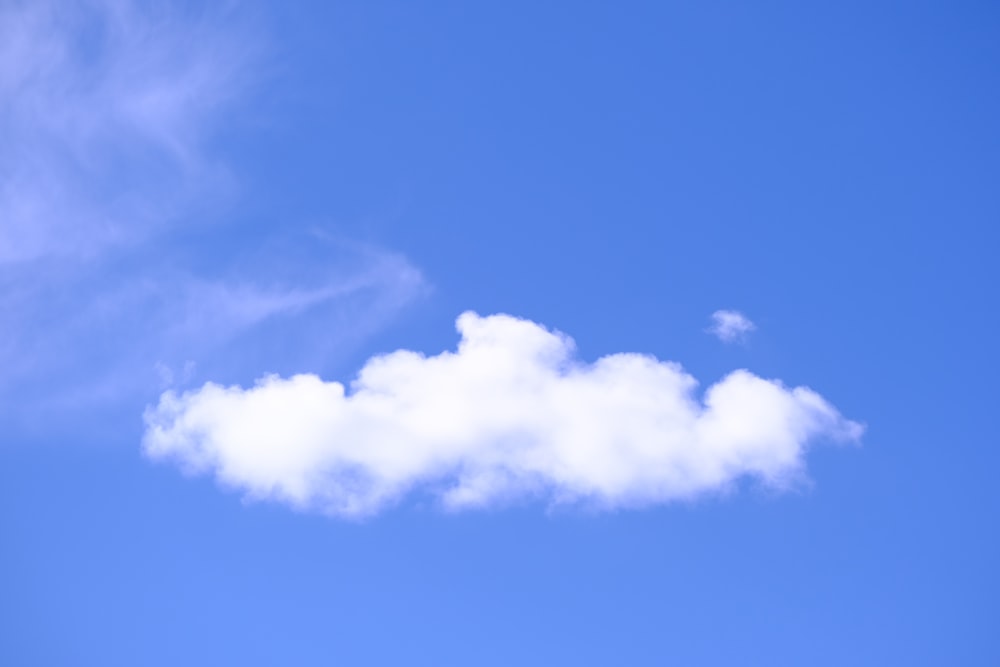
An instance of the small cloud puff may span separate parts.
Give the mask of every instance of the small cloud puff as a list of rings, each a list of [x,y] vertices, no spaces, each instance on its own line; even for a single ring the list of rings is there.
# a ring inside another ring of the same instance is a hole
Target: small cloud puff
[[[714,335],[720,340],[726,343],[740,342],[745,340],[748,334],[756,329],[756,325],[740,312],[731,310],[718,310],[711,315],[712,324],[706,331]]]
[[[519,499],[540,498],[556,504],[581,503],[608,508],[648,505],[695,497],[727,489],[740,478],[752,478],[779,490],[803,478],[805,447],[817,440],[858,440],[862,430],[811,389],[787,386],[737,370],[695,397],[696,381],[676,364],[637,354],[612,354],[589,364],[575,359],[572,339],[535,323],[505,315],[482,317],[468,311],[456,320],[461,339],[456,351],[427,356],[404,350],[369,359],[349,388],[313,375],[267,376],[250,388],[209,384],[184,394],[167,391],[145,415],[144,451],[153,459],[174,461],[187,471],[209,473],[252,498],[268,498],[338,516],[368,516],[416,492],[453,509],[488,506]]]

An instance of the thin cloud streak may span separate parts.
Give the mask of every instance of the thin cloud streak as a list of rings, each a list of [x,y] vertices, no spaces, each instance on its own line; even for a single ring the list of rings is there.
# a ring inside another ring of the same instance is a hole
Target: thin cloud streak
[[[404,257],[379,249],[347,250],[306,237],[314,258],[291,264],[286,272],[264,271],[249,258],[238,258],[216,276],[206,276],[162,263],[137,272],[103,265],[29,283],[19,279],[0,290],[0,310],[7,324],[0,332],[0,423],[12,420],[54,424],[51,415],[86,414],[125,402],[137,410],[163,390],[165,378],[175,388],[208,378],[244,378],[268,371],[298,371],[323,367],[341,351],[382,325],[426,290],[425,278]]]
[[[281,233],[264,238],[242,231],[221,213],[239,189],[237,176],[214,145],[224,117],[229,123],[246,108],[247,92],[258,86],[266,40],[235,2],[200,9],[176,3],[147,3],[128,0],[32,1],[0,3],[0,321],[0,427],[12,429],[15,422],[46,430],[83,419],[100,424],[102,411],[124,405],[138,411],[170,382],[182,386],[206,377],[249,378],[266,371],[322,368],[336,349],[379,326],[427,288],[421,273],[404,258],[383,248],[348,245],[280,219]],[[285,349],[268,344],[276,332],[296,342]],[[228,224],[225,244],[214,231]]]
[[[107,1],[55,2],[7,2],[0,10],[0,123],[5,148],[0,154],[0,263],[31,261],[49,256],[91,258],[109,248],[136,243],[178,221],[177,214],[192,203],[215,197],[229,186],[227,169],[204,149],[205,140],[248,82],[259,44],[230,13],[191,15],[166,6]]]

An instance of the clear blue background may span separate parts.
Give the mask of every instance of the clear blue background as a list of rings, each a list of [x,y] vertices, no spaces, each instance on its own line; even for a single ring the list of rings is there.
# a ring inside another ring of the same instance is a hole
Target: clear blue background
[[[970,2],[700,3],[276,3],[251,9],[266,26],[272,55],[266,78],[216,141],[242,181],[242,195],[199,247],[206,264],[225,245],[267,235],[279,226],[318,226],[342,238],[392,248],[421,268],[433,289],[381,331],[312,370],[346,381],[370,354],[402,347],[433,353],[454,346],[453,318],[464,309],[524,316],[571,334],[584,358],[635,350],[680,362],[706,385],[737,367],[813,388],[868,428],[861,448],[819,448],[809,454],[812,488],[777,496],[749,486],[729,497],[645,510],[595,515],[533,506],[450,515],[418,502],[358,525],[257,503],[141,458],[141,401],[122,420],[59,437],[21,436],[0,446],[0,665],[351,664],[533,664],[1000,665],[1000,558],[996,405],[1000,197],[1000,14],[995,3]],[[703,333],[711,311],[729,307],[745,311],[760,327],[745,347],[726,347]],[[247,367],[244,382],[270,369]]]

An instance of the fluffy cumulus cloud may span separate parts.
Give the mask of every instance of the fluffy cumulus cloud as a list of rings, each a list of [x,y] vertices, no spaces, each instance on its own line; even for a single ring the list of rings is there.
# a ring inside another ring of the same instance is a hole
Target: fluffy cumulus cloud
[[[369,360],[349,388],[313,375],[267,376],[250,388],[212,384],[181,394],[167,392],[146,413],[145,451],[150,457],[175,461],[190,472],[212,472],[225,485],[243,490],[249,497],[281,500],[300,508],[347,516],[369,515],[409,495],[431,496],[448,508],[478,507],[527,498],[604,507],[626,507],[687,499],[729,488],[739,479],[750,478],[781,489],[803,478],[805,449],[815,441],[855,441],[863,427],[842,417],[832,405],[807,387],[790,388],[739,369],[699,394],[696,381],[677,364],[638,354],[614,354],[586,364],[575,357],[572,339],[535,323],[505,315],[481,317],[469,311],[457,319],[461,341],[456,351],[427,356],[403,350]]]
[[[749,334],[756,329],[756,325],[742,313],[732,310],[718,310],[711,315],[712,325],[706,330],[725,343],[744,341]]]

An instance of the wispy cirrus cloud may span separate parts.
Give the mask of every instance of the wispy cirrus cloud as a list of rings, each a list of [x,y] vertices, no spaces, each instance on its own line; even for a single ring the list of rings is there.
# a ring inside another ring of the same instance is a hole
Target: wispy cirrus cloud
[[[379,324],[424,289],[421,273],[401,256],[376,247],[339,242],[282,219],[279,232],[255,240],[232,220],[225,244],[211,242],[225,204],[239,192],[237,175],[214,145],[222,125],[248,106],[247,92],[259,86],[266,40],[236,2],[207,6],[125,0],[16,1],[0,4],[0,313],[4,326],[0,331],[0,423],[18,420],[52,426],[51,414],[145,400],[161,391],[163,381],[196,380],[208,371],[223,377],[279,369],[297,369]],[[308,323],[326,335],[308,340],[291,332],[289,322]],[[270,345],[275,331],[299,343],[298,347]]]
[[[210,275],[171,265],[169,259],[144,266],[141,271],[104,262],[60,273],[57,266],[35,262],[34,267],[51,266],[54,276],[39,274],[33,283],[19,278],[0,287],[0,309],[7,325],[0,331],[0,418],[47,423],[46,415],[73,410],[88,411],[126,401],[135,412],[167,385],[180,386],[208,378],[237,378],[266,371],[301,371],[324,366],[342,350],[378,328],[427,288],[421,273],[403,257],[378,248],[345,247],[304,233],[298,243],[309,248],[309,256],[281,267],[263,265],[252,256],[236,256]]]
[[[575,359],[572,340],[532,322],[504,315],[485,317],[466,312],[456,322],[462,338],[456,351],[427,356],[403,350],[370,359],[349,388],[313,375],[265,376],[250,388],[212,384],[184,393],[167,392],[146,414],[145,452],[153,458],[175,461],[189,471],[208,473],[253,498],[267,498],[340,516],[370,515],[410,494],[428,494],[455,510],[527,498],[541,498],[553,503],[585,503],[608,508],[662,503],[725,490],[744,477],[779,489],[803,478],[806,447],[820,440],[856,441],[863,427],[846,419],[820,395],[804,387],[791,388],[740,370],[709,387],[700,399],[695,392],[698,383],[677,364],[638,354],[616,354],[588,363]]]
[[[226,187],[227,169],[204,148],[206,139],[249,82],[260,44],[232,11],[196,14],[171,4],[102,0],[57,1],[7,2],[0,9],[0,126],[4,147],[0,154],[0,264],[52,256],[91,257],[109,247],[140,241],[167,225],[177,225],[180,211]]]

